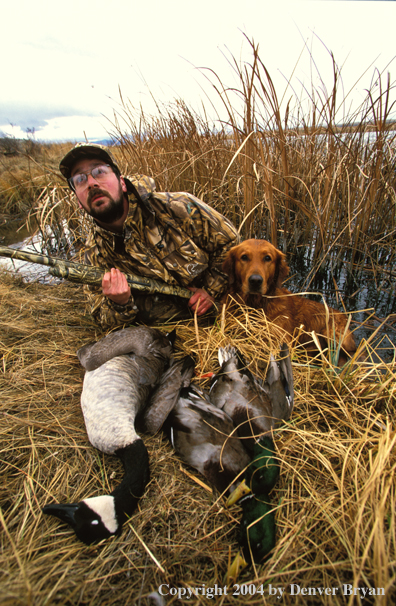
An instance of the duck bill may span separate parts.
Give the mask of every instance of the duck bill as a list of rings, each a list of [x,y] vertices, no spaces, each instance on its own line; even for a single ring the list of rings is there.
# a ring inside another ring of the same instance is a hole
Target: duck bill
[[[237,579],[242,570],[243,570],[249,565],[239,551],[234,559],[228,570],[227,575],[226,582],[227,580],[227,585],[234,583]]]
[[[75,525],[75,513],[79,508],[79,504],[50,504],[43,507],[42,510],[44,514],[51,515],[73,526]]]
[[[245,480],[243,480],[236,488],[231,494],[228,498],[226,504],[227,507],[230,507],[236,503],[242,498],[247,495],[251,493],[251,489],[247,486]]]

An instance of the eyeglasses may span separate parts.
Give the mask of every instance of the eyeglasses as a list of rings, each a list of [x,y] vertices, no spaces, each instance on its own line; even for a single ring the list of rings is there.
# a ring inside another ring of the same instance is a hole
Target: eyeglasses
[[[83,190],[87,187],[88,183],[88,176],[91,175],[93,179],[99,183],[103,181],[107,178],[109,174],[113,173],[112,166],[108,165],[101,165],[94,167],[91,171],[83,172],[79,173],[68,179],[68,182],[71,188],[75,191],[79,191]]]

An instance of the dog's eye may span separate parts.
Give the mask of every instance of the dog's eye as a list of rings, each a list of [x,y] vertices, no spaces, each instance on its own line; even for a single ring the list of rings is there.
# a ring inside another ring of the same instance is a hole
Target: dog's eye
[[[246,254],[242,254],[241,256],[241,260],[244,261],[248,261],[249,259],[248,255]]]
[[[270,255],[265,255],[264,260],[264,261],[268,262],[272,260]]]

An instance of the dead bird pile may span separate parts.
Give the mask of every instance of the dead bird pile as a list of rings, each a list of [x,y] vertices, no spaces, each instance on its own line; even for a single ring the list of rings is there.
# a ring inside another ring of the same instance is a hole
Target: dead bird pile
[[[238,509],[225,509],[225,502],[196,471],[181,463],[164,435],[142,436],[149,452],[151,479],[135,513],[124,525],[121,536],[90,547],[80,543],[69,528],[42,514],[41,509],[46,502],[77,502],[86,497],[110,493],[123,474],[119,460],[95,450],[88,441],[80,405],[83,371],[75,352],[79,347],[103,336],[85,314],[81,288],[71,284],[52,286],[23,283],[3,273],[0,277],[1,403],[1,521],[3,528],[0,560],[2,605],[103,605],[149,604],[149,594],[162,591],[166,604],[179,603],[171,588],[192,589],[197,595],[186,603],[207,603],[205,589],[224,587],[227,567],[236,552]],[[271,495],[276,508],[277,540],[273,554],[264,564],[246,569],[237,582],[251,589],[243,597],[244,603],[265,604],[271,590],[284,588],[282,604],[307,603],[307,594],[292,595],[291,587],[311,588],[310,603],[331,604],[360,603],[360,596],[344,595],[343,585],[374,593],[382,587],[386,596],[371,597],[371,603],[392,604],[395,597],[396,521],[394,510],[396,479],[395,440],[396,364],[370,364],[338,371],[328,363],[308,362],[297,349],[292,350],[295,397],[293,417],[276,432],[275,443],[280,465],[280,479]],[[191,354],[196,361],[196,383],[206,385],[202,375],[218,369],[217,348],[229,343],[237,347],[259,373],[278,344],[279,336],[258,314],[242,315],[204,327],[190,322],[177,326],[176,355]],[[235,604],[240,600],[230,585],[226,597],[218,598],[218,603]],[[331,595],[320,595],[317,588],[336,588]]]

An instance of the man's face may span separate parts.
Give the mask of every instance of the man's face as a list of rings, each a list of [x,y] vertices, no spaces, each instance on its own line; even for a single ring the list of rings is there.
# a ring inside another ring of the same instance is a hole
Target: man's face
[[[97,166],[104,165],[103,161],[95,159],[84,159],[76,163],[73,167],[71,174],[72,177],[79,173],[85,173],[87,176],[87,181],[84,188],[76,191],[80,206],[90,215],[101,223],[108,224],[113,223],[121,218],[125,212],[126,198],[124,195],[127,190],[123,177],[119,179],[115,173],[111,172],[99,181],[95,180],[89,172]]]

